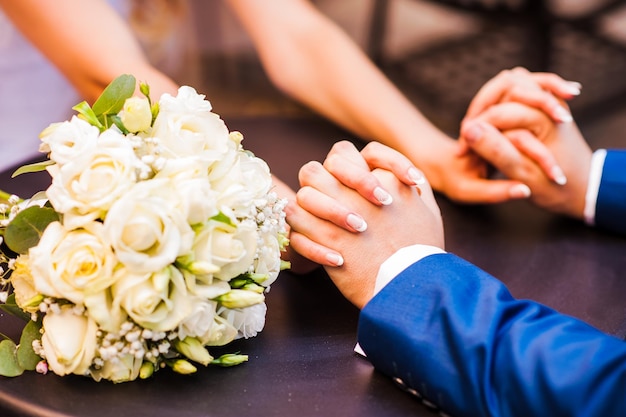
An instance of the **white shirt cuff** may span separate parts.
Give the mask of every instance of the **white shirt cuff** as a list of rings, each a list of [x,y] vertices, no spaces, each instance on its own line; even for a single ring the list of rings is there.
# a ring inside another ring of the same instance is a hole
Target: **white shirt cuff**
[[[445,251],[437,247],[426,245],[417,244],[399,249],[380,266],[375,284],[374,295],[375,295],[381,290],[394,278],[411,265],[427,256],[434,254],[445,253]]]
[[[584,218],[585,223],[592,226],[595,224],[595,219],[597,199],[602,175],[603,167],[606,156],[606,149],[598,149],[592,156],[587,189],[585,197]]]
[[[417,244],[399,249],[380,266],[375,284],[374,292],[374,296],[403,271],[411,265],[427,256],[435,254],[445,253],[445,251],[437,247],[426,245]],[[355,352],[363,356],[366,356],[359,344],[357,343],[354,349]]]

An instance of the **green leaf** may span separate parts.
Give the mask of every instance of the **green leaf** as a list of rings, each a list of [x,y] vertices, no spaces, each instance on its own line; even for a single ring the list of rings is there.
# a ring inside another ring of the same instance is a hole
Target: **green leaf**
[[[125,100],[134,94],[136,83],[135,77],[129,74],[123,74],[112,81],[105,89],[93,105],[93,111],[97,116],[106,115],[113,115],[118,113],[123,107]]]
[[[43,171],[47,168],[45,167],[55,164],[55,162],[50,160],[39,162],[22,166],[13,173],[11,177],[13,178],[19,175],[26,173],[31,173]]]
[[[210,218],[213,220],[232,226],[234,226],[234,225],[231,219],[226,215],[222,212],[220,211],[218,214]]]
[[[20,365],[17,358],[17,347],[13,341],[9,340],[3,340],[0,344],[0,375],[9,377],[13,377],[18,376],[22,374],[24,370]]]
[[[0,304],[0,309],[12,315],[20,318],[25,321],[29,321],[31,317],[30,315],[17,306],[15,299],[15,294],[11,293],[4,304]]]
[[[46,207],[33,206],[21,211],[20,211],[7,227],[4,236],[5,242],[10,249],[19,254],[26,254],[30,248],[37,245],[46,227],[51,223],[59,220],[59,216],[53,209]]]
[[[41,332],[40,334],[41,324],[34,321],[29,321],[24,328],[21,335],[20,342],[17,348],[17,357],[18,363],[24,370],[35,370],[36,365],[43,359],[35,353],[32,346],[33,341],[41,339]]]
[[[93,110],[85,100],[71,108],[79,113],[79,117],[85,120],[92,125],[98,127],[101,131],[104,130],[104,127]]]
[[[115,125],[119,128],[121,132],[125,135],[129,134],[129,132],[127,128],[124,125],[121,119],[118,115],[114,115],[109,117]]]

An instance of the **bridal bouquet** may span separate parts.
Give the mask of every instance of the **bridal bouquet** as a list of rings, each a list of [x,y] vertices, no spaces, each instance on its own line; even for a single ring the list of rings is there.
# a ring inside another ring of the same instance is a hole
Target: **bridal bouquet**
[[[46,169],[53,179],[49,188],[27,200],[5,194],[0,210],[1,307],[28,319],[18,344],[6,337],[0,344],[0,375],[15,376],[26,370],[83,375],[118,382],[150,377],[159,368],[170,367],[178,373],[195,373],[197,364],[231,366],[248,359],[234,352],[214,359],[208,348],[225,345],[237,338],[255,336],[264,326],[266,309],[264,295],[286,264],[279,258],[287,243],[283,200],[273,194],[268,164],[242,148],[242,134],[230,131],[205,98],[188,85],[180,88],[176,97],[166,94],[156,103],[150,102],[148,85],[140,84],[141,96],[134,96],[136,78],[124,74],[112,83],[91,108],[85,101],[74,107],[78,114],[68,121],[52,124],[41,133],[41,150],[50,156],[45,162],[23,167],[15,174]]]

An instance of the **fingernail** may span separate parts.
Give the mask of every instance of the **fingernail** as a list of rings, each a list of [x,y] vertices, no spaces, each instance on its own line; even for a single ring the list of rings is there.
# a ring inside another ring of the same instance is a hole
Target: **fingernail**
[[[382,204],[385,205],[390,205],[393,201],[393,199],[391,195],[383,189],[377,186],[374,190],[374,194],[375,198]]]
[[[529,187],[527,185],[523,184],[516,184],[510,188],[509,193],[512,198],[520,199],[525,198],[529,198],[531,195],[531,191]]]
[[[570,112],[565,108],[560,105],[554,108],[555,115],[558,120],[563,123],[568,123],[573,121],[573,118]]]
[[[560,167],[558,166],[554,166],[551,170],[551,175],[555,182],[559,185],[564,185],[567,183],[567,179],[564,173]]]
[[[568,82],[568,84],[566,88],[567,93],[572,94],[570,95],[576,96],[580,95],[582,87],[581,83],[575,82]]]
[[[326,256],[326,260],[330,263],[336,266],[341,266],[344,264],[344,260],[342,256],[336,253],[328,253]]]
[[[474,143],[481,139],[483,135],[483,128],[478,124],[474,124],[474,125],[467,129],[467,130],[464,135],[467,141],[471,143]]]
[[[422,185],[426,183],[426,180],[422,172],[417,169],[418,168],[412,167],[408,169],[408,176],[412,182],[416,185]]]
[[[363,218],[355,214],[350,213],[347,217],[347,224],[354,229],[359,232],[363,232],[367,229],[368,225],[367,224]]]

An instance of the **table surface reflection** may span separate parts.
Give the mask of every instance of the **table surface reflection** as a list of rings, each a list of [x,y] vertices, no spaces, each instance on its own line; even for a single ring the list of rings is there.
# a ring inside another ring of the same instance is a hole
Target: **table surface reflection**
[[[96,383],[87,378],[46,376],[31,372],[17,378],[0,378],[0,415],[7,417],[38,416],[64,417],[215,416],[325,416],[433,416],[432,411],[396,388],[388,378],[376,372],[367,361],[353,353],[358,315],[357,309],[343,299],[322,270],[303,276],[283,272],[267,296],[268,310],[266,328],[254,339],[234,341],[225,351],[240,351],[249,355],[249,362],[234,368],[206,368],[191,376],[181,376],[164,369],[148,380],[122,384]],[[522,201],[495,206],[460,206],[438,197],[446,227],[447,249],[473,262],[503,280],[515,296],[537,300],[565,313],[578,317],[607,332],[620,337],[626,335],[626,282],[621,272],[626,269],[626,240],[541,211]],[[271,118],[227,119],[228,128],[244,133],[244,146],[266,160],[274,173],[293,187],[297,186],[297,170],[305,161],[322,159],[335,141],[351,137],[327,122],[309,118]],[[29,174],[10,180],[7,172],[0,175],[0,188],[26,196],[46,187],[49,180],[45,174]],[[23,324],[12,317],[0,314],[0,332],[15,336]]]

